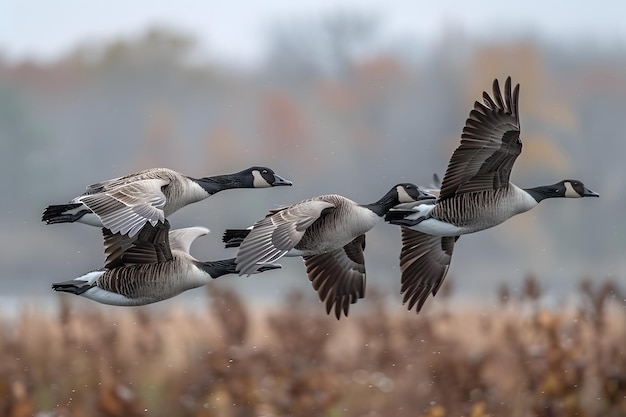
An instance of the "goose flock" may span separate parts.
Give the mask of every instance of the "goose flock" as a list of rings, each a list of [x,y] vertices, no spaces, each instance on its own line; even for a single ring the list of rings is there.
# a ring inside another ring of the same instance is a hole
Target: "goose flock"
[[[365,234],[381,220],[401,228],[402,245],[400,255],[401,292],[409,310],[420,311],[430,294],[435,296],[447,273],[455,244],[461,235],[488,229],[532,208],[547,198],[578,198],[599,196],[578,180],[565,179],[551,185],[522,189],[509,181],[514,162],[521,152],[519,112],[519,84],[513,88],[509,76],[502,91],[497,79],[493,81],[493,95],[483,92],[483,103],[476,101],[463,128],[460,144],[452,154],[439,189],[422,189],[411,183],[396,184],[376,202],[360,204],[340,195],[322,195],[269,211],[266,216],[247,228],[225,230],[223,238],[226,248],[237,248],[236,257],[217,261],[199,261],[189,254],[190,246],[197,237],[207,234],[209,229],[198,227],[171,230],[167,216],[189,204],[200,201],[220,191],[237,188],[265,188],[293,185],[270,168],[256,166],[236,173],[195,179],[166,168],[154,168],[88,186],[85,192],[65,204],[47,206],[41,219],[48,224],[77,222],[102,228],[105,252],[104,266],[74,279],[53,284],[54,290],[82,296],[101,303],[122,306],[144,305],[170,298],[226,274],[250,275],[280,268],[275,262],[284,256],[302,257],[308,277],[329,314],[333,313],[337,319],[349,314],[349,306],[365,296],[366,274],[364,253]]]

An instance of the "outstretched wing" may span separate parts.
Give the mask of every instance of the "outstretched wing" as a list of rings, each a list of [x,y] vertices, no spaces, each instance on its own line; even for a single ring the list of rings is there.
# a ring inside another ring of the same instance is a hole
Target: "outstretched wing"
[[[365,247],[365,235],[360,235],[342,248],[321,254],[304,257],[305,264],[308,276],[321,301],[326,303],[326,310],[329,315],[334,307],[336,319],[340,318],[342,312],[347,317],[350,304],[355,303],[360,298],[364,298],[366,277],[363,251]]]
[[[114,233],[110,230],[106,228],[102,229],[104,238],[105,256],[105,268],[112,268],[136,264],[142,264],[161,263],[173,259],[169,243],[169,231],[170,227],[169,223],[166,219],[163,223],[160,222],[153,226],[149,222],[133,237],[119,233]]]
[[[474,109],[470,113],[462,133],[460,146],[455,150],[450,160],[442,183],[440,199],[450,198],[456,194],[498,189],[508,184],[511,170],[517,156],[521,153],[520,128],[518,108],[519,96],[519,83],[511,92],[511,80],[509,76],[506,81],[503,98],[497,79],[493,82],[493,99],[484,91],[483,96],[484,104],[475,101]]]
[[[132,237],[139,232],[146,223],[154,225],[159,222],[163,222],[165,218],[163,208],[166,203],[166,198],[162,191],[162,187],[170,183],[165,179],[157,178],[155,179],[147,179],[125,184],[104,192],[83,195],[75,200],[82,202],[100,218],[104,227],[115,233],[128,234]]]
[[[402,246],[400,258],[401,282],[401,293],[404,294],[403,303],[408,303],[409,311],[417,304],[416,312],[420,311],[424,303],[430,294],[436,295],[445,277],[449,267],[455,242],[458,240],[458,236],[433,236],[403,227],[402,232]]]
[[[323,211],[333,208],[333,204],[323,200],[307,200],[276,212],[258,221],[241,244],[236,257],[240,275],[255,273],[257,263],[271,263],[279,259],[299,243],[307,228],[321,216]]]
[[[177,251],[189,254],[191,245],[198,237],[206,235],[209,233],[209,229],[197,226],[195,227],[176,229],[169,232],[169,243],[171,251]]]

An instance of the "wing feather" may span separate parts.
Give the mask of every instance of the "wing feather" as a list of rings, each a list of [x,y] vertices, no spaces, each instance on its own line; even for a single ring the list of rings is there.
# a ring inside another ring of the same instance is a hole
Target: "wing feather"
[[[348,244],[341,248],[321,254],[304,257],[307,274],[321,301],[325,303],[327,313],[330,314],[333,309],[337,320],[341,317],[342,312],[346,317],[349,312],[349,306],[365,296],[366,275],[363,252],[365,245],[365,235],[360,235]]]
[[[126,266],[136,264],[142,264],[159,263],[171,260],[173,258],[170,247],[168,234],[170,226],[166,219],[164,223],[158,223],[154,226],[147,224],[133,237],[119,233],[113,233],[110,229],[102,228],[103,233],[105,252],[105,268],[111,269],[120,266]]]
[[[98,193],[83,195],[75,200],[82,202],[100,218],[105,228],[109,229],[114,233],[128,234],[133,237],[148,222],[154,225],[158,222],[163,222],[165,218],[163,208],[167,202],[161,188],[169,183],[167,179],[157,178],[155,179],[147,179],[125,184],[113,189]]]
[[[209,229],[202,227],[189,227],[179,229],[171,230],[168,235],[170,248],[173,251],[179,251],[189,255],[191,245],[198,237],[206,235],[209,233]]]
[[[417,305],[416,312],[420,311],[429,294],[436,295],[446,275],[449,268],[454,246],[458,236],[433,236],[402,227],[402,246],[400,258],[401,282],[401,291],[403,295],[403,303],[408,303],[408,309],[410,310]]]
[[[331,202],[319,200],[307,200],[278,211],[256,222],[252,229],[241,245],[237,253],[237,264],[241,275],[255,272],[258,263],[269,263],[278,260],[299,243],[307,228],[319,218],[324,210],[334,206]]]
[[[441,190],[440,199],[449,198],[457,194],[496,189],[506,186],[509,182],[511,170],[515,161],[522,149],[518,108],[519,96],[519,83],[511,92],[511,80],[509,76],[505,83],[504,98],[497,79],[493,84],[493,99],[488,93],[484,92],[483,97],[484,104],[475,102],[464,127],[459,147],[454,151],[443,179]]]

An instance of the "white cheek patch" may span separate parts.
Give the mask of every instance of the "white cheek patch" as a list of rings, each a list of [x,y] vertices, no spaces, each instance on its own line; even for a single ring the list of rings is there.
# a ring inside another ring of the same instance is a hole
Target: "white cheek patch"
[[[410,196],[402,186],[397,186],[396,189],[398,196],[398,201],[401,203],[407,203],[416,201],[415,199]]]
[[[564,183],[565,187],[565,197],[570,198],[577,198],[581,197],[574,189],[569,181]]]
[[[253,184],[254,188],[263,188],[271,186],[263,177],[259,171],[257,170],[253,170],[252,172],[254,180],[253,179]]]

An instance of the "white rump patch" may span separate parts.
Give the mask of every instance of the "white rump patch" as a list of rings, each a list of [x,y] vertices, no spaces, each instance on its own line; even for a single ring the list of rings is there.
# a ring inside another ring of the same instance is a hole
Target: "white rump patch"
[[[421,217],[427,217],[430,213],[435,207],[435,204],[416,204],[410,209],[416,213],[406,216],[407,219],[416,220],[420,218]]]
[[[98,270],[87,273],[81,277],[75,278],[75,281],[83,281],[89,283],[90,285],[94,283],[96,279],[97,279],[102,275],[104,274],[104,271]]]

